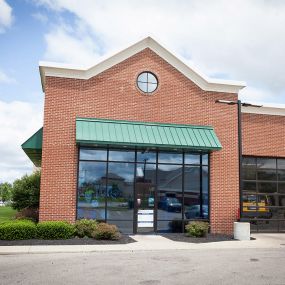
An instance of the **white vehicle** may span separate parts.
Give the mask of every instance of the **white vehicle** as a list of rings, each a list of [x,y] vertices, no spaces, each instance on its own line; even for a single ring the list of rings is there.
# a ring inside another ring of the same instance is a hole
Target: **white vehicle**
[[[2,201],[0,201],[0,207],[3,206],[5,206],[5,203]]]

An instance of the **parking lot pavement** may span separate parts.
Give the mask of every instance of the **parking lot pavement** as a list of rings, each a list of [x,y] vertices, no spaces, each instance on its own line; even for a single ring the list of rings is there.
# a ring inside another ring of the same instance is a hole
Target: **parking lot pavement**
[[[285,284],[285,273],[284,269],[285,259],[285,249],[235,249],[183,250],[169,251],[165,250],[153,251],[113,252],[72,253],[21,255],[0,255],[0,275],[1,285],[21,284],[25,285],[42,284],[90,284],[94,285],[99,284],[196,284],[206,285],[211,284],[249,284],[253,285],[274,284]]]

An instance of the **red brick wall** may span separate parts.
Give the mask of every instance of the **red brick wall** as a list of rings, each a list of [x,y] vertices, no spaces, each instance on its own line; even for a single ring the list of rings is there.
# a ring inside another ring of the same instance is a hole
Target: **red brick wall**
[[[264,156],[281,157],[285,157],[285,117],[281,116],[257,114],[243,113],[242,116],[242,123],[243,145],[243,155]]]
[[[237,216],[239,202],[238,179],[237,121],[236,107],[214,103],[216,99],[232,100],[237,98],[236,94],[203,91],[183,75],[149,49],[145,50],[104,72],[88,80],[84,80],[50,77],[46,77],[43,144],[41,193],[40,202],[40,220],[62,220],[75,221],[76,208],[77,149],[75,143],[75,117],[88,117],[185,124],[204,125],[212,125],[216,132],[223,146],[223,150],[211,154],[210,159],[211,167],[210,174],[211,226],[212,232],[232,233],[233,223]],[[136,76],[144,70],[150,70],[158,76],[159,84],[158,90],[151,96],[141,94],[136,88]]]

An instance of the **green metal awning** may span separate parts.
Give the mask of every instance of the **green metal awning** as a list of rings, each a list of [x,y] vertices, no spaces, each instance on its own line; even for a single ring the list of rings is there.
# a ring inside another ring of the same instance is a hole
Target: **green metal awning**
[[[188,125],[168,124],[152,123],[98,119],[80,118],[76,118],[76,143],[84,145],[98,145],[121,146],[136,146],[148,148],[181,149],[208,151],[218,150],[222,148],[218,138],[211,126],[198,126]]]
[[[42,148],[42,144],[43,128],[41,128],[26,141],[22,144],[22,148],[27,155],[31,160],[37,167],[41,166]]]

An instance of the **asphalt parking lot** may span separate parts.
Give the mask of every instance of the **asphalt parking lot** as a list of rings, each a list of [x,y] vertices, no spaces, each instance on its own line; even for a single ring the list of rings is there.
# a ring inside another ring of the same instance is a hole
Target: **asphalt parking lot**
[[[4,285],[9,284],[54,284],[169,284],[253,284],[285,284],[285,245],[284,248],[252,249],[209,249],[144,251],[72,253],[38,254],[0,255],[0,284]]]

